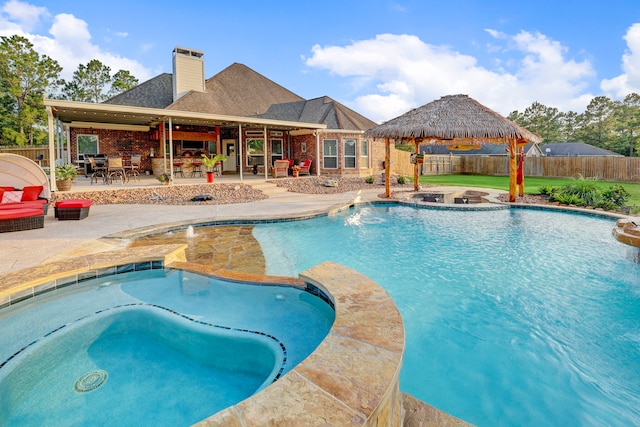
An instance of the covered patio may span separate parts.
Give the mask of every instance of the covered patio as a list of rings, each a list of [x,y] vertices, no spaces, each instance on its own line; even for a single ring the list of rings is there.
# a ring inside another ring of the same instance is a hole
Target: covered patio
[[[174,160],[175,150],[174,141],[182,141],[194,138],[208,144],[207,155],[224,154],[223,142],[221,129],[230,129],[237,133],[238,137],[234,147],[234,156],[238,156],[238,164],[234,169],[242,182],[245,173],[243,164],[246,153],[242,139],[246,129],[256,130],[261,133],[266,147],[268,132],[286,133],[303,131],[315,133],[316,149],[319,150],[319,131],[326,129],[324,124],[307,123],[260,118],[242,117],[163,109],[106,104],[98,104],[58,100],[44,99],[48,117],[49,155],[52,165],[65,164],[78,164],[80,153],[72,133],[80,129],[92,135],[100,133],[105,138],[120,138],[120,146],[134,147],[149,165],[159,160],[162,172],[174,177]],[[264,149],[261,160],[264,178],[268,179],[270,162],[268,150]],[[55,184],[55,168],[50,168],[51,190],[57,191]],[[209,130],[204,132],[186,132],[178,129],[182,128],[193,129],[200,128]],[[316,159],[321,155],[317,152]]]

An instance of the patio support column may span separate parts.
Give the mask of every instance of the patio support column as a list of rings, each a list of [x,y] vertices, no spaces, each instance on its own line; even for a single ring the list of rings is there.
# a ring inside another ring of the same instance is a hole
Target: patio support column
[[[240,123],[238,126],[238,142],[237,153],[239,153],[239,156],[238,156],[240,164],[239,163],[240,178],[241,183],[243,180],[243,172],[245,160],[245,156],[243,148],[242,133],[242,126]]]
[[[509,195],[509,202],[516,202],[517,192],[517,158],[516,154],[517,150],[516,138],[510,138],[508,142],[509,146],[509,174],[510,178]]]
[[[385,162],[384,166],[385,172],[385,194],[386,198],[390,198],[390,142],[388,137],[385,137]]]
[[[264,162],[264,177],[266,181],[268,178],[268,165],[267,161],[268,156],[267,156],[269,148],[269,143],[266,124],[263,129],[264,129],[264,148],[263,152]]]
[[[169,117],[169,164],[171,181],[173,182],[174,178],[173,161],[173,141],[172,130],[173,128],[172,123],[172,119],[173,118]]]
[[[55,142],[54,135],[54,120],[51,106],[46,107],[48,126],[48,133],[49,155],[50,191],[57,191],[56,183],[55,178],[55,150],[54,146]]]
[[[320,175],[320,130],[317,130],[313,133],[315,134],[316,142],[316,176],[319,177]]]

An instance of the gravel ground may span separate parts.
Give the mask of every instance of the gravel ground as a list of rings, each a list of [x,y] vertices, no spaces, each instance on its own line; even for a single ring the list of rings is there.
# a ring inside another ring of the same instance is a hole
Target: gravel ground
[[[291,192],[310,194],[330,194],[341,193],[363,189],[373,189],[378,188],[384,193],[384,183],[378,178],[374,183],[370,184],[366,183],[364,178],[352,178],[310,177],[306,178],[292,178],[273,180],[268,181],[286,189]],[[413,189],[413,183],[402,184],[398,184],[396,179],[392,178],[391,183],[393,190],[406,189]],[[334,183],[336,186],[326,186]]]
[[[208,204],[226,204],[250,202],[268,198],[262,191],[254,189],[250,186],[241,184],[203,184],[201,185],[174,185],[119,189],[88,192],[54,193],[51,200],[54,204],[56,200],[75,199],[89,199],[94,204],[102,205],[107,204],[162,204],[169,205]],[[196,202],[190,199],[198,196],[211,198],[211,200],[200,201]]]
[[[54,203],[58,200],[81,198],[91,200],[93,204],[157,204],[174,205],[207,204],[211,205],[222,204],[247,203],[268,198],[262,191],[245,184],[216,184],[158,186],[82,192],[57,192],[53,194],[50,203]],[[384,183],[378,178],[375,183],[371,184],[366,183],[364,178],[300,177],[302,178],[284,178],[268,181],[291,192],[310,194],[330,194],[341,193],[363,189],[380,189],[379,196],[384,197]],[[526,195],[517,198],[516,203],[548,204],[547,199],[540,196]],[[409,182],[402,185],[397,183],[396,179],[392,179],[392,199],[400,192],[413,191],[413,184]],[[193,197],[204,197],[211,197],[211,200],[193,201]],[[500,201],[508,202],[508,193],[499,196]],[[335,187],[326,185],[335,183]]]
[[[179,185],[132,188],[83,192],[57,192],[52,195],[51,203],[60,200],[81,198],[91,200],[93,204],[164,204],[168,205],[211,204],[227,204],[251,202],[269,198],[266,194],[245,184],[202,184],[200,185]],[[330,194],[347,192],[362,189],[380,188],[382,193],[384,189],[380,182],[367,184],[363,178],[349,178],[303,177],[301,178],[288,178],[268,181],[282,187],[287,188],[289,192],[312,194]],[[412,189],[412,183],[402,185],[395,183],[392,185],[394,190],[403,189]],[[212,200],[198,201],[192,201],[191,199],[199,196],[209,196]],[[331,187],[325,185],[329,180],[334,181],[337,186]]]

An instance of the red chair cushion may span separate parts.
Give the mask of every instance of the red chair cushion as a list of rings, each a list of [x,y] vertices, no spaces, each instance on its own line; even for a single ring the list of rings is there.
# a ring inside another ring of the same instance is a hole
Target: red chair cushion
[[[22,201],[33,201],[38,200],[39,196],[43,189],[43,186],[25,186],[23,189]]]
[[[22,208],[20,209],[15,209],[0,211],[0,220],[5,220],[21,218],[27,217],[44,215],[43,209],[29,208]]]
[[[70,199],[68,200],[63,200],[55,202],[55,207],[64,209],[67,208],[85,208],[90,207],[92,203],[91,200],[83,199]]]

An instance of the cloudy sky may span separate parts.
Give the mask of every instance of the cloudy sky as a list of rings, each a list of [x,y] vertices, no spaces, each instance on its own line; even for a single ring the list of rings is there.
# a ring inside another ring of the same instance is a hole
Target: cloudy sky
[[[632,92],[640,92],[640,0],[612,0],[595,2],[544,0],[533,1],[451,0],[446,2],[426,0],[325,0],[321,2],[242,0],[175,1],[157,0],[79,2],[75,0],[26,1],[0,0],[0,36],[19,34],[28,38],[39,53],[51,56],[63,66],[63,77],[69,79],[78,66],[96,58],[115,70],[127,69],[142,82],[171,69],[172,48],[180,46],[203,51],[208,78],[235,62],[245,64],[266,77],[307,99],[326,95],[350,107],[379,123],[446,95],[464,93],[504,115],[516,109],[521,111],[536,101],[561,110],[582,112],[593,96],[605,95],[617,100]]]

